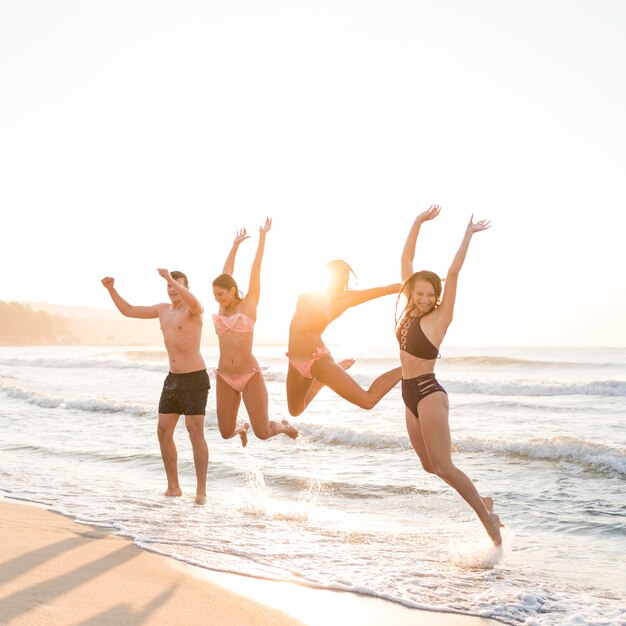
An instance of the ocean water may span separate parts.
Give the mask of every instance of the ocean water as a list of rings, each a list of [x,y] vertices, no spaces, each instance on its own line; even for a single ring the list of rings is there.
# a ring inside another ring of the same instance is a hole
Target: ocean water
[[[0,352],[0,488],[11,497],[40,502],[79,521],[107,526],[140,546],[206,568],[370,594],[413,607],[490,617],[507,624],[550,625],[626,625],[626,349],[467,349],[445,348],[437,367],[438,378],[450,395],[450,422],[457,465],[472,477],[482,495],[492,495],[504,524],[504,548],[494,548],[474,514],[449,486],[423,471],[406,435],[399,385],[371,411],[360,410],[324,389],[301,417],[291,420],[302,433],[296,442],[282,436],[263,443],[252,436],[245,450],[237,439],[222,441],[216,423],[214,390],[210,394],[205,428],[210,454],[207,506],[194,506],[195,479],[190,447],[182,419],[176,431],[183,498],[163,498],[165,480],[156,435],[156,407],[168,363],[161,347],[1,347]],[[284,347],[256,347],[257,359],[265,366],[272,418],[286,418]],[[351,373],[363,385],[398,363],[396,349],[345,350],[333,345],[335,358],[356,357]],[[217,348],[202,348],[209,369],[217,364]]]

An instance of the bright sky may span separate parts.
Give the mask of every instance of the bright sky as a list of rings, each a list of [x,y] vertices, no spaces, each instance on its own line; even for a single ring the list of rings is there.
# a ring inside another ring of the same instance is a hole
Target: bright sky
[[[626,4],[618,0],[445,1],[239,0],[217,2],[110,0],[106,2],[6,0],[0,4],[0,264],[0,299],[113,308],[99,279],[112,274],[121,295],[135,305],[166,300],[165,284],[155,268],[183,269],[208,312],[216,310],[209,283],[220,271],[237,228],[245,226],[254,237],[243,244],[234,276],[245,290],[259,227],[267,214],[275,221],[267,240],[257,341],[284,341],[296,297],[329,259],[343,258],[353,265],[362,288],[399,281],[399,256],[413,218],[432,203],[442,204],[442,215],[422,229],[415,265],[445,275],[471,213],[493,221],[493,229],[475,236],[461,277],[455,318],[445,342],[450,346],[626,345]],[[393,346],[394,296],[352,310],[327,330],[328,340]]]

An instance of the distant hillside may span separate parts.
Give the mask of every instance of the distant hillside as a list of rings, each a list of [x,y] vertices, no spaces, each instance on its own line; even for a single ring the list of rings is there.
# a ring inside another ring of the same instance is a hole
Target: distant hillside
[[[0,301],[0,343],[7,345],[18,344],[65,343],[78,343],[69,328],[66,319],[58,315],[52,315],[46,312],[33,310],[30,306],[12,302],[8,303]]]
[[[43,311],[50,314],[82,319],[99,318],[115,319],[121,316],[117,310],[107,310],[94,308],[63,305],[38,302],[24,302],[22,303],[37,311]]]
[[[158,320],[140,320],[127,318],[114,311],[56,305],[41,303],[0,302],[0,344],[7,345],[54,344],[113,345],[161,345],[163,340]]]

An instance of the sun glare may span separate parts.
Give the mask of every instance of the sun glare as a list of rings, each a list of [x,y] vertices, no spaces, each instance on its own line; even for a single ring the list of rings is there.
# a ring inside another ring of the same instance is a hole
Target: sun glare
[[[324,267],[312,267],[307,272],[302,275],[302,284],[304,292],[313,292],[322,291],[329,287],[332,278],[331,273],[327,267],[323,266]]]

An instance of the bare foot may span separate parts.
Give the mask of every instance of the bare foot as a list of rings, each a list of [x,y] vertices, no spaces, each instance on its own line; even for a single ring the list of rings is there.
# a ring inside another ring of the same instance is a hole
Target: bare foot
[[[282,432],[291,438],[295,439],[299,436],[299,431],[294,427],[285,419],[280,421],[284,429]]]
[[[195,500],[195,504],[198,505],[204,505],[206,502],[206,494],[196,494]]]
[[[502,541],[500,530],[504,525],[497,514],[493,513],[494,501],[492,497],[488,496],[482,498],[483,502],[490,516],[490,521],[485,526],[486,529],[490,537],[497,546],[501,545]]]
[[[163,495],[165,496],[172,497],[178,497],[182,495],[182,491],[179,487],[177,488],[169,488],[165,491]]]
[[[241,440],[242,447],[246,447],[248,443],[248,436],[247,432],[249,428],[249,423],[245,423],[239,427],[238,428],[236,432],[239,436]]]
[[[496,546],[500,546],[502,543],[502,539],[500,531],[500,528],[504,526],[500,519],[498,515],[494,513],[490,513],[490,522],[485,527],[490,537]]]
[[[355,359],[344,359],[337,363],[342,369],[347,370],[355,363]]]

